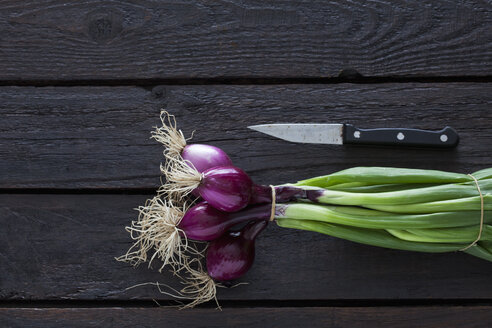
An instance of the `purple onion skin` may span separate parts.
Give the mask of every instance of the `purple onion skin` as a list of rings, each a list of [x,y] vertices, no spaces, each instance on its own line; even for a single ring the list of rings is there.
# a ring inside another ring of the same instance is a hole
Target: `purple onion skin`
[[[229,227],[228,221],[231,221],[227,213],[218,210],[211,206],[206,202],[201,202],[194,206],[187,211],[181,220],[178,226],[185,233],[187,238],[194,240],[205,241],[213,240],[221,236]]]
[[[228,232],[210,243],[207,252],[206,258],[207,272],[215,281],[227,281],[237,279],[246,273],[251,267],[254,261],[255,253],[255,239],[260,232],[267,226],[268,221],[262,219],[261,221],[251,222],[239,231],[232,232]]]
[[[275,198],[277,203],[283,203],[300,200],[309,200],[314,202],[318,202],[318,198],[323,195],[322,190],[306,190],[293,186],[274,186],[275,190]],[[269,186],[253,184],[252,189],[249,205],[271,203],[272,201],[272,194],[271,187]],[[195,189],[192,194],[199,197],[199,194]]]
[[[233,213],[229,213],[218,210],[204,201],[194,206],[187,211],[177,227],[183,231],[187,238],[199,241],[210,241],[218,238],[224,234],[229,229],[235,225],[241,223],[254,220],[267,220],[270,216],[271,205],[267,204],[249,207],[241,211]]]
[[[232,165],[232,162],[228,156],[224,151],[217,147],[209,145],[203,144],[192,144],[185,146],[181,153],[183,159],[192,163],[196,170],[200,172],[200,173],[208,169],[219,166],[228,166]]]
[[[299,200],[300,199],[311,199],[311,191],[304,190],[300,188],[293,186],[275,186],[275,198],[277,203],[281,203]],[[250,204],[271,203],[272,201],[272,191],[270,186],[260,185],[254,184],[252,192],[252,196],[250,200]]]
[[[202,181],[196,190],[204,200],[217,209],[227,212],[235,212],[240,210],[248,205],[252,194],[252,189],[253,183],[249,176],[241,169],[233,166],[219,166],[204,171]]]

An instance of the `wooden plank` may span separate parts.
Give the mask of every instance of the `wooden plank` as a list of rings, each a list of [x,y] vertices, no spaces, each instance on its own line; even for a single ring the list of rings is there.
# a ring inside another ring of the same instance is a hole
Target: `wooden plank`
[[[348,307],[270,308],[225,308],[221,311],[210,309],[198,309],[182,311],[165,308],[6,308],[0,309],[0,321],[8,328],[27,327],[84,327],[177,327],[183,325],[191,327],[202,327],[205,321],[207,327],[279,327],[287,328],[305,326],[308,322],[310,327],[351,327],[355,328],[376,327],[457,327],[489,328],[492,320],[492,307],[488,306],[464,307],[460,306],[414,307]]]
[[[0,87],[0,188],[64,188],[69,189],[92,188],[156,188],[159,182],[159,164],[162,159],[162,147],[149,138],[151,128],[159,123],[159,111],[163,106],[176,115],[180,126],[187,136],[196,129],[194,142],[210,143],[223,148],[229,153],[235,164],[247,170],[258,183],[271,184],[290,182],[354,166],[371,165],[428,168],[462,172],[469,172],[490,166],[492,135],[490,124],[492,120],[492,85],[488,83],[399,83],[363,85],[353,84],[318,85],[224,86],[159,86],[150,90],[134,87]],[[421,149],[291,144],[247,129],[247,125],[268,122],[349,122],[364,127],[408,127],[438,129],[450,124],[460,133],[461,142],[457,149],[449,151]]]
[[[240,0],[226,1],[149,1],[139,0],[122,2],[91,0],[76,2],[65,0],[52,0],[48,2],[9,0],[0,4],[0,80],[9,81],[157,79],[269,77],[275,78],[318,77],[336,76],[343,70],[355,70],[366,76],[486,76],[492,73],[492,5],[489,1],[477,0],[461,2],[443,0],[374,2],[362,1],[308,1],[244,2]]]
[[[123,227],[136,217],[133,209],[144,202],[146,195],[65,195],[5,194],[0,197],[0,300],[87,300],[170,299],[166,296],[159,294],[155,286],[147,286],[126,290],[127,287],[146,282],[162,282],[176,286],[176,279],[167,273],[161,274],[144,266],[134,269],[127,264],[115,261],[114,257],[123,254],[131,244],[129,236]],[[434,299],[492,299],[491,263],[461,253],[429,254],[380,249],[335,239],[321,234],[283,229],[271,224],[258,240],[254,267],[240,280],[251,284],[228,289],[219,288],[219,300],[273,300]]]

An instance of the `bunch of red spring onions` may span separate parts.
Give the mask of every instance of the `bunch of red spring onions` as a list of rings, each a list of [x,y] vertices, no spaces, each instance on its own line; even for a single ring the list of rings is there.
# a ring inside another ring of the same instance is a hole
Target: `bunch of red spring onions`
[[[192,306],[215,298],[216,288],[245,274],[253,264],[255,252],[255,239],[272,219],[281,227],[313,231],[364,244],[395,249],[434,253],[462,251],[492,262],[492,167],[469,175],[430,170],[372,167],[358,167],[285,185],[267,186],[255,184],[243,170],[234,166],[226,153],[217,147],[201,144],[188,144],[182,132],[177,129],[174,117],[166,112],[161,113],[162,126],[153,130],[153,138],[165,145],[166,164],[161,165],[161,170],[166,179],[155,197],[139,208],[139,218],[127,228],[135,242],[127,253],[118,259],[135,265],[160,259],[162,269],[168,267],[188,284],[180,291],[175,291],[175,297],[193,299],[187,306]],[[202,247],[189,241],[207,242],[206,247]]]

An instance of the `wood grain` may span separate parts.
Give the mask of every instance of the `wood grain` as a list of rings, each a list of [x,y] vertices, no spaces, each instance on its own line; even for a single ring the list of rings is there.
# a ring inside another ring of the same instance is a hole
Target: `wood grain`
[[[160,274],[144,265],[135,269],[126,263],[116,262],[113,258],[126,252],[132,242],[123,227],[136,217],[135,207],[144,203],[146,196],[134,195],[67,195],[5,194],[0,197],[0,300],[91,300],[170,299],[158,292],[155,286],[145,286],[128,290],[126,288],[140,283],[159,282],[177,286],[176,278],[167,273]],[[272,223],[259,238],[256,246],[257,252],[254,266],[241,281],[251,283],[228,289],[219,288],[219,300],[332,300],[451,299],[492,299],[491,263],[462,253],[430,254],[381,249],[357,244],[314,233],[282,229]]]
[[[22,309],[8,308],[0,309],[0,322],[4,322],[4,327],[12,328],[23,327],[44,327],[48,326],[53,328],[78,327],[176,327],[184,325],[188,327],[203,327],[206,321],[206,327],[279,327],[285,328],[305,326],[308,321],[310,327],[351,327],[355,328],[378,327],[398,327],[402,328],[413,327],[455,327],[488,328],[492,319],[492,308],[488,306],[465,307],[455,306],[443,306],[441,307],[401,307],[363,308],[359,307],[268,308],[226,308],[222,311],[210,309],[197,309],[185,311],[162,308],[41,308],[26,308]]]
[[[486,0],[460,1],[435,0],[389,1],[279,1],[271,2],[234,0],[230,1],[157,1],[153,0],[115,1],[86,0],[82,1],[52,0],[46,2],[9,0],[0,3],[0,81],[108,80],[269,77],[275,78],[324,77],[338,76],[342,72],[355,71],[365,76],[490,76],[492,71],[492,4]]]
[[[162,146],[149,139],[152,128],[159,124],[159,111],[163,106],[176,116],[180,127],[188,137],[196,129],[193,142],[208,143],[221,147],[230,154],[234,163],[247,171],[258,183],[271,184],[290,182],[350,167],[365,165],[428,168],[462,172],[470,172],[491,166],[492,145],[492,85],[485,83],[444,83],[436,84],[405,83],[364,85],[352,84],[318,85],[226,86],[159,86],[150,90],[134,87],[0,87],[0,188],[60,188],[69,189],[92,188],[121,189],[156,188],[159,183],[159,165],[162,160]],[[412,148],[406,149],[359,146],[307,145],[290,143],[249,130],[245,126],[269,122],[343,122],[356,124],[360,127],[406,127],[440,129],[447,125],[453,126],[462,137],[458,148],[448,151]]]

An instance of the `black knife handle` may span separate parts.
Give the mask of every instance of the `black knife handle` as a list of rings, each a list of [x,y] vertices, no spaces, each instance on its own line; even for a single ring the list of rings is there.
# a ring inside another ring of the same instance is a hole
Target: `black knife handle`
[[[416,129],[392,128],[360,129],[350,124],[344,124],[343,143],[358,144],[390,145],[395,146],[420,146],[446,148],[451,148],[456,146],[459,141],[459,137],[456,131],[452,128],[448,126],[439,131],[433,131]]]

